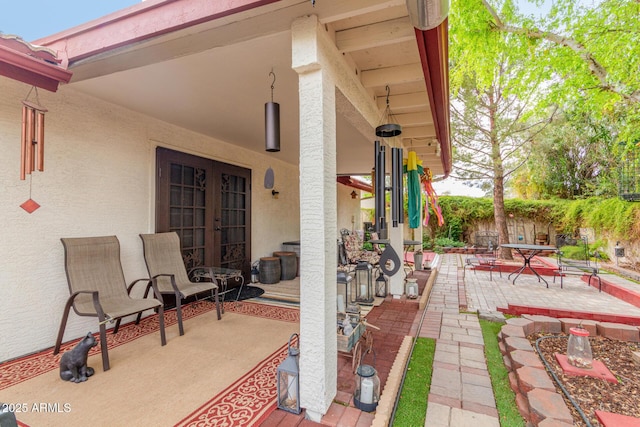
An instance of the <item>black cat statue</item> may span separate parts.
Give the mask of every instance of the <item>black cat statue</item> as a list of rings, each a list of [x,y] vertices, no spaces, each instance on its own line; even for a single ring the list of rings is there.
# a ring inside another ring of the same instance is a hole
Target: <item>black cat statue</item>
[[[98,343],[92,333],[89,332],[73,349],[63,354],[60,360],[60,376],[62,380],[69,381],[77,383],[86,381],[95,372],[93,368],[87,366],[88,353],[91,348],[97,346]]]

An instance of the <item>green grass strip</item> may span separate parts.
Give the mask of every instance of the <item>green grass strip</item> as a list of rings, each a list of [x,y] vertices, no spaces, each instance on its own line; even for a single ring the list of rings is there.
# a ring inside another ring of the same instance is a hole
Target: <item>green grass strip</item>
[[[397,427],[416,426],[421,426],[425,425],[427,401],[430,388],[436,340],[428,338],[417,338],[413,352],[405,378],[397,410],[396,411],[393,426]]]
[[[502,354],[499,349],[497,336],[503,324],[480,319],[480,324],[483,335],[485,347],[485,355],[493,389],[501,427],[525,427],[525,422],[518,410],[515,399],[515,394],[511,388],[508,376],[508,371],[504,363]]]

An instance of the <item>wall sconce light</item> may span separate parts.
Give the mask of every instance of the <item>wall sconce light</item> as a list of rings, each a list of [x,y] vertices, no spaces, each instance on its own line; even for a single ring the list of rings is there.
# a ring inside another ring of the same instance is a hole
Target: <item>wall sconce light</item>
[[[353,190],[350,194],[352,199],[356,199],[357,197],[357,193],[354,191]]]
[[[276,191],[275,189],[271,191],[272,195],[272,196],[274,199],[278,199],[279,193],[279,191]]]
[[[271,101],[266,103],[265,104],[265,150],[268,152],[280,152],[280,112],[278,103],[273,102],[273,91],[276,77],[273,71],[268,74],[273,76],[273,81],[271,85]]]

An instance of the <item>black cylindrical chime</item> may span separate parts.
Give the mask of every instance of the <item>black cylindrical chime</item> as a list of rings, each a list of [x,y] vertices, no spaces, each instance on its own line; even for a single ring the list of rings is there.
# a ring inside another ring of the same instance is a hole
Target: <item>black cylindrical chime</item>
[[[265,105],[265,149],[269,152],[280,152],[280,113],[279,104],[274,102],[267,102]]]
[[[398,147],[399,153],[397,159],[398,163],[396,169],[398,176],[398,189],[397,191],[399,195],[398,200],[398,220],[400,224],[404,224],[404,201],[403,168],[403,149]]]
[[[374,160],[375,164],[375,211],[376,231],[381,239],[385,239],[387,235],[386,224],[386,208],[385,204],[386,184],[385,180],[386,170],[386,158],[385,147],[379,140],[375,140],[375,156]]]
[[[404,219],[403,198],[403,163],[402,165],[403,157],[403,150],[400,148],[392,148],[392,178],[391,197],[392,201],[391,206],[393,227],[397,227],[400,222],[402,225]]]
[[[271,86],[271,101],[266,103],[265,104],[265,150],[268,152],[280,152],[280,113],[279,104],[273,101],[273,92],[275,81],[275,75],[272,70],[269,75],[273,75],[273,82]]]

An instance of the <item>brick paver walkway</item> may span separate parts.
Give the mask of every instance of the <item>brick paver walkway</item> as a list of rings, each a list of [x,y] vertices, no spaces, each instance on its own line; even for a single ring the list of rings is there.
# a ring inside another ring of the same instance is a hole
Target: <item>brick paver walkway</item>
[[[559,279],[553,284],[553,277],[545,277],[549,282],[549,288],[532,275],[522,274],[514,285],[508,278],[508,273],[499,274],[494,270],[491,281],[489,272],[467,270],[465,275],[463,268],[465,255],[447,254],[440,257],[437,278],[432,288],[423,323],[419,331],[412,329],[410,334],[436,339],[436,350],[425,425],[431,427],[467,426],[480,427],[499,427],[500,425],[484,354],[484,346],[477,311],[495,312],[499,308],[507,308],[509,304],[553,308],[570,311],[574,310],[605,314],[622,313],[627,316],[640,316],[640,308],[619,299],[588,285],[576,276],[564,277],[564,288],[560,289]],[[411,316],[420,317],[421,313],[405,301],[392,301],[387,300],[377,311],[370,321],[385,328],[398,329],[396,334],[375,337],[379,345],[388,341],[389,346],[395,348],[400,335],[406,333]],[[333,405],[323,419],[323,425],[358,426],[371,425],[373,417],[369,414],[365,417],[351,406]],[[284,415],[276,411],[262,426],[312,426],[317,424],[291,414]],[[611,275],[606,275],[607,279],[628,287],[636,288],[635,284]],[[349,392],[339,391],[336,400],[349,400]],[[342,369],[341,378],[350,380],[352,374]],[[380,360],[383,372],[392,358],[384,361]],[[379,347],[380,356],[385,352]]]
[[[473,314],[460,313],[460,304],[458,278],[459,273],[456,255],[444,255],[440,264],[438,277],[432,289],[426,315],[419,336],[436,339],[436,349],[425,426],[436,427],[454,426],[495,427],[500,426],[490,379],[485,361],[482,334],[477,316]]]

